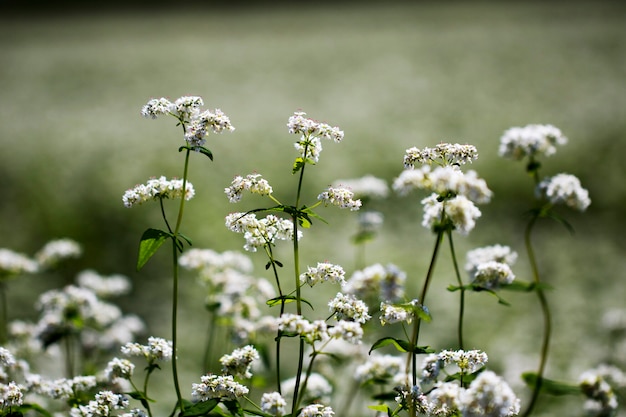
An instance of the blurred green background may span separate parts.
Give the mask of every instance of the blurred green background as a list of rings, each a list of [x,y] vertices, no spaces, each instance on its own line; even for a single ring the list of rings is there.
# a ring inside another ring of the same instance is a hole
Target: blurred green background
[[[237,131],[208,139],[216,161],[193,157],[190,174],[197,196],[188,206],[182,230],[199,246],[221,251],[242,249],[243,240],[222,227],[226,213],[250,209],[265,202],[251,198],[233,206],[222,193],[234,175],[258,171],[271,182],[279,198],[289,200],[296,185],[291,169],[294,137],[286,131],[287,118],[297,109],[345,130],[345,140],[339,145],[326,142],[319,165],[306,173],[309,199],[334,180],[372,174],[391,182],[401,171],[405,148],[431,146],[441,141],[476,144],[480,157],[472,166],[496,194],[473,232],[455,241],[462,263],[467,249],[497,243],[509,245],[521,253],[516,270],[519,279],[530,279],[523,247],[524,212],[533,206],[532,186],[522,164],[497,158],[499,138],[508,127],[537,123],[556,124],[571,141],[544,163],[543,175],[567,172],[578,175],[593,200],[587,213],[562,212],[577,230],[574,236],[558,225],[543,223],[536,236],[540,267],[556,290],[550,293],[557,328],[548,375],[557,379],[572,379],[607,356],[599,321],[605,310],[625,306],[624,212],[626,189],[623,185],[626,123],[626,8],[617,2],[590,1],[586,2],[351,2],[314,6],[297,3],[173,6],[81,10],[74,7],[3,9],[0,18],[0,116],[1,246],[32,254],[50,239],[67,236],[84,244],[85,256],[68,270],[66,276],[45,281],[27,277],[11,285],[12,316],[29,316],[37,293],[71,281],[75,272],[88,267],[105,274],[121,273],[133,278],[135,291],[123,301],[126,310],[140,313],[154,334],[168,337],[170,272],[167,253],[157,257],[139,274],[134,268],[138,239],[145,228],[162,226],[157,206],[123,207],[122,192],[154,175],[181,176],[183,157],[176,150],[183,140],[172,119],[147,120],[138,113],[149,98],[202,95],[206,108],[221,108],[231,119]],[[505,375],[518,387],[517,372],[535,368],[540,316],[533,296],[512,294],[508,310],[487,296],[470,296],[467,321],[470,346],[487,350],[496,367],[520,366]],[[377,206],[387,216],[384,234],[368,247],[368,263],[394,263],[407,272],[416,295],[430,258],[434,236],[421,227],[420,195],[403,198],[391,197]],[[303,241],[304,265],[326,260],[344,265],[350,275],[356,250],[349,244],[356,218],[349,213],[326,209],[319,211],[332,225],[315,224]],[[455,281],[444,250],[430,296],[435,320],[424,333],[425,343],[443,348],[453,341],[457,299],[444,288]],[[183,322],[202,314],[202,297],[192,279],[183,282]],[[204,325],[183,325],[182,357],[202,345]],[[191,362],[188,367],[183,387],[199,379]],[[253,256],[261,276],[265,259],[259,254]]]

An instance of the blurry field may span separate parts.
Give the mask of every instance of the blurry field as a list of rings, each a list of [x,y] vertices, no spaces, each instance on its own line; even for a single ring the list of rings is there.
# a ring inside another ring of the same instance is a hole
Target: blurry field
[[[624,240],[626,124],[626,9],[615,2],[495,3],[417,3],[410,5],[392,3],[319,7],[288,7],[90,14],[8,15],[0,16],[0,216],[0,246],[32,254],[50,239],[67,236],[82,243],[87,253],[74,269],[93,268],[104,274],[123,273],[135,279],[135,294],[125,304],[144,315],[154,333],[167,337],[169,322],[169,271],[167,255],[156,259],[140,273],[134,271],[137,241],[146,227],[161,227],[158,207],[123,208],[122,192],[152,176],[182,176],[181,134],[171,120],[145,120],[138,112],[150,97],[202,95],[207,108],[222,108],[238,130],[209,139],[216,162],[201,157],[193,158],[190,177],[198,196],[190,203],[183,229],[196,245],[220,251],[240,249],[244,242],[223,227],[223,217],[230,212],[254,208],[261,200],[247,200],[234,207],[222,193],[234,175],[258,171],[270,181],[280,198],[288,200],[296,185],[290,171],[295,153],[285,122],[296,109],[344,129],[346,138],[341,144],[326,143],[318,166],[308,172],[309,199],[336,179],[372,174],[390,181],[401,172],[404,149],[446,141],[475,144],[481,154],[474,166],[496,195],[471,234],[455,241],[463,263],[466,249],[496,243],[511,245],[520,252],[517,276],[529,280],[522,243],[523,212],[531,207],[532,189],[521,164],[497,159],[498,140],[505,128],[533,123],[551,123],[561,128],[571,143],[544,164],[546,176],[564,171],[578,175],[591,194],[592,205],[586,214],[564,213],[578,232],[571,237],[566,230],[546,223],[537,237],[540,266],[556,290],[550,294],[557,325],[548,375],[567,380],[601,360],[603,337],[597,322],[607,308],[622,307],[626,298]],[[534,297],[512,294],[508,310],[481,294],[471,296],[467,314],[469,345],[492,352],[495,366],[503,365],[513,347],[520,363],[535,368],[540,319]],[[386,215],[385,235],[368,249],[368,262],[394,263],[407,272],[416,295],[430,258],[433,236],[421,226],[420,195],[404,198],[392,197],[378,206]],[[355,252],[349,243],[355,216],[329,209],[319,211],[332,225],[315,224],[303,242],[305,265],[324,260],[344,264],[350,275]],[[444,250],[431,298],[434,321],[425,332],[426,343],[442,347],[453,340],[457,297],[444,290],[454,279]],[[13,315],[29,314],[37,290],[62,284],[58,279],[45,283],[27,278],[11,285]],[[197,321],[203,298],[191,280],[184,282],[184,319]],[[204,339],[197,326],[183,326],[182,355],[200,348]],[[182,385],[198,380],[190,363]],[[258,274],[263,274],[264,258],[257,254]]]

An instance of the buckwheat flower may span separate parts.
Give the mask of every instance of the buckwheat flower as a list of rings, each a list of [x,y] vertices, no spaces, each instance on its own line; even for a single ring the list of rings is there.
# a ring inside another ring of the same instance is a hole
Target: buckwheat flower
[[[160,115],[164,115],[169,114],[173,108],[173,104],[169,100],[165,98],[155,98],[148,101],[146,105],[144,105],[141,111],[142,116],[149,118],[156,119]]]
[[[318,262],[316,267],[308,267],[306,272],[302,273],[299,278],[301,284],[307,284],[312,287],[319,282],[328,282],[337,283],[343,285],[345,282],[345,271],[341,266],[325,262]]]
[[[401,300],[404,296],[404,286],[406,279],[406,273],[400,270],[397,266],[390,264],[384,266],[380,264],[374,264],[363,269],[355,271],[344,287],[344,291],[357,297],[364,300],[375,299],[377,304],[380,300],[392,302]]]
[[[281,331],[291,333],[300,334],[306,330],[309,326],[310,322],[299,315],[289,313],[285,313],[277,318],[278,328]]]
[[[343,180],[338,180],[333,183],[333,186],[337,187],[342,186],[351,190],[354,194],[354,196],[361,198],[386,198],[389,193],[389,188],[386,181],[371,175],[367,175],[360,178]]]
[[[229,118],[219,109],[215,109],[214,111],[206,110],[196,114],[192,114],[190,122],[185,131],[185,139],[190,146],[195,147],[204,145],[206,141],[205,137],[209,134],[209,130],[214,133],[218,134],[224,131],[234,131],[235,129],[232,125]]]
[[[389,355],[388,354],[384,355],[373,353],[367,360],[367,362],[357,367],[354,373],[354,378],[358,381],[362,383],[369,381],[381,381],[390,380],[402,372],[405,365],[404,359],[397,356]]]
[[[12,381],[7,384],[0,384],[0,407],[4,408],[17,407],[23,405],[23,398],[22,387],[13,381]]]
[[[247,190],[249,192],[263,196],[272,194],[273,190],[267,180],[263,179],[260,174],[249,174],[244,178],[238,175],[234,178],[230,186],[224,190],[225,193],[231,203],[237,202],[241,200],[243,191]]]
[[[320,154],[323,149],[320,139],[316,137],[304,138],[304,137],[299,141],[293,144],[295,148],[301,156],[303,160],[311,161],[313,163],[318,163]]]
[[[465,390],[461,398],[461,408],[463,415],[468,417],[483,416],[503,417],[514,416],[518,414],[520,410],[520,401],[507,383],[500,377],[493,372],[488,370],[479,374],[471,383],[468,389]]]
[[[617,409],[618,405],[617,399],[612,387],[596,370],[587,370],[579,378],[579,385],[587,399],[585,405],[585,409],[590,415],[601,416],[608,416],[613,415]]]
[[[18,253],[8,249],[0,248],[0,279],[8,276],[12,276],[27,273],[34,273],[38,271],[38,264],[36,262],[25,255]]]
[[[363,336],[363,331],[360,323],[355,321],[340,320],[334,325],[328,329],[328,335],[332,338],[342,339],[349,342],[353,344],[360,344],[362,340]]]
[[[172,342],[159,337],[148,337],[148,345],[142,345],[138,343],[128,343],[121,347],[121,352],[127,356],[143,356],[147,361],[151,363],[157,360],[169,361],[172,357],[173,351],[172,346]]]
[[[123,379],[130,380],[133,374],[135,366],[132,362],[127,359],[114,358],[109,361],[105,370],[105,375],[107,379],[111,382],[115,382],[115,380],[119,378]]]
[[[462,372],[470,374],[475,372],[486,364],[488,360],[487,354],[479,350],[471,350],[467,351],[461,350],[443,350],[438,355],[439,360],[445,365],[452,363],[456,364]]]
[[[122,198],[124,205],[129,208],[135,205],[142,204],[148,201],[157,201],[160,199],[174,199],[183,197],[183,180],[176,179],[168,180],[163,176],[148,180],[146,184],[138,185],[133,188],[126,191]],[[188,180],[185,184],[184,199],[189,201],[196,194],[193,186]]]
[[[326,205],[333,205],[342,208],[347,208],[353,211],[358,210],[361,206],[361,201],[353,199],[355,193],[345,188],[339,188],[329,187],[327,190],[318,195],[318,200],[322,201]]]
[[[206,401],[210,399],[231,400],[247,395],[249,391],[248,388],[234,381],[233,375],[225,375],[221,376],[210,374],[201,377],[201,383],[196,383],[192,384],[192,401],[196,402],[201,401]]]
[[[432,416],[448,416],[457,415],[461,404],[461,397],[464,389],[457,384],[452,382],[446,382],[442,383],[440,382],[435,385],[434,389],[429,392],[428,399],[432,408],[430,412]]]
[[[287,403],[280,393],[276,392],[271,392],[269,393],[264,393],[261,398],[261,403],[260,403],[262,412],[269,414],[276,417],[280,417],[286,414]]]
[[[392,324],[402,322],[411,323],[414,318],[414,314],[412,310],[405,307],[387,303],[383,301],[380,305],[380,322],[383,326],[388,324]]]
[[[330,398],[333,391],[333,388],[326,378],[318,373],[313,372],[309,375],[306,392],[303,395],[302,401],[313,402],[330,402]],[[297,378],[293,377],[281,382],[282,390],[288,398],[290,398],[294,390],[296,379]]]
[[[500,139],[499,156],[515,160],[520,160],[527,156],[531,157],[535,157],[540,155],[549,156],[556,152],[556,145],[565,145],[568,140],[559,129],[551,125],[530,124],[524,127],[513,127],[505,131]]]
[[[428,397],[422,392],[419,386],[414,386],[410,387],[406,385],[402,385],[393,389],[399,394],[395,397],[395,401],[405,410],[415,409],[417,413],[423,414],[431,417],[433,406],[430,402]]]
[[[255,348],[251,345],[248,345],[241,348],[236,349],[229,355],[225,355],[220,358],[220,362],[222,366],[222,372],[235,376],[239,376],[245,378],[252,378],[251,367],[253,362],[259,359],[259,354]]]
[[[14,355],[7,349],[3,347],[0,347],[0,366],[5,368],[9,368],[15,365],[16,361]]]
[[[538,198],[545,198],[552,204],[564,204],[569,207],[581,211],[585,211],[591,202],[587,190],[582,187],[579,179],[573,175],[562,173],[552,177],[548,177],[541,181],[537,186],[535,192]]]
[[[420,381],[425,384],[428,383],[434,383],[437,379],[439,375],[441,370],[445,365],[441,359],[438,354],[431,353],[426,356],[423,361],[421,365],[421,376]]]
[[[331,407],[328,407],[321,404],[312,404],[302,408],[301,412],[298,415],[298,417],[331,417],[335,414]]]
[[[94,292],[97,296],[106,298],[128,294],[131,289],[131,284],[129,279],[125,276],[117,274],[106,277],[99,274],[92,270],[86,270],[79,273],[77,277],[77,281],[80,286],[88,289]]]
[[[384,220],[384,215],[380,212],[370,210],[359,212],[358,220],[357,218],[360,231],[364,233],[374,233],[378,231],[382,227]]]
[[[393,181],[392,188],[395,192],[402,196],[406,195],[410,192],[416,189],[425,189],[430,183],[429,179],[430,167],[426,165],[416,169],[407,169],[401,172],[401,174]]]
[[[495,261],[489,261],[478,265],[475,269],[473,277],[472,284],[488,289],[496,289],[504,285],[511,284],[514,280],[516,278],[508,264]]]
[[[232,231],[238,233],[243,233],[246,241],[244,249],[251,252],[255,252],[257,248],[272,244],[277,240],[293,240],[293,221],[286,219],[282,219],[274,215],[269,215],[262,219],[257,219],[255,214],[251,213],[231,213],[226,218],[225,225]],[[298,241],[302,236],[301,231],[298,231]]]
[[[426,148],[420,149],[413,147],[406,150],[404,158],[404,167],[407,169],[413,169],[416,163],[425,164],[429,164],[436,162],[442,165],[449,165],[470,163],[477,158],[477,150],[475,146],[471,145],[445,143],[441,143],[432,148]]]
[[[65,238],[67,239],[59,239],[51,241],[45,244],[43,248],[38,251],[35,255],[36,260],[42,268],[49,268],[53,267],[62,261],[67,259],[80,257],[82,254],[82,248],[75,240]]]
[[[368,308],[365,303],[354,296],[350,294],[343,295],[340,291],[328,304],[330,312],[332,313],[337,320],[352,320],[363,324],[368,321],[371,317],[368,313]]]
[[[187,122],[190,120],[191,116],[199,112],[200,107],[204,105],[202,98],[198,96],[182,96],[176,100],[171,108],[173,113],[183,122]]]
[[[437,193],[430,196],[421,201],[424,207],[424,213],[422,226],[432,230],[442,225],[442,214],[445,210],[445,217],[449,220],[456,231],[463,235],[467,235],[475,226],[475,220],[480,217],[482,213],[470,200],[463,196],[457,196],[443,202],[438,201]]]
[[[287,126],[289,129],[289,133],[302,135],[306,137],[314,136],[332,140],[338,143],[343,139],[344,133],[337,127],[333,127],[325,123],[321,123],[306,117],[306,113],[302,112],[294,112],[294,114],[289,118]]]
[[[496,244],[497,245],[488,246],[474,249],[467,252],[466,257],[465,270],[472,276],[475,274],[477,266],[481,264],[494,261],[495,262],[503,263],[512,266],[516,261],[518,256],[517,252],[514,251],[508,246]]]

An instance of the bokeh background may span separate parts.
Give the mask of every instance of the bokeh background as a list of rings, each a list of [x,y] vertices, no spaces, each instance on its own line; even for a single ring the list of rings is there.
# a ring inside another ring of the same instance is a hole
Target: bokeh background
[[[153,97],[203,96],[207,108],[220,108],[232,119],[236,132],[209,138],[215,161],[200,157],[192,159],[190,178],[198,195],[188,206],[183,229],[197,247],[221,251],[242,249],[243,241],[222,227],[226,213],[254,208],[261,200],[230,204],[222,192],[235,175],[257,171],[270,181],[280,198],[289,199],[296,185],[291,169],[294,138],[287,133],[286,120],[297,109],[345,130],[342,144],[326,143],[319,165],[307,172],[309,199],[338,178],[355,178],[371,174],[391,182],[401,171],[405,148],[431,146],[441,141],[476,144],[480,157],[472,166],[496,194],[472,233],[455,241],[462,263],[467,249],[498,243],[509,245],[521,253],[516,270],[519,279],[530,279],[523,246],[524,212],[534,205],[532,185],[521,164],[497,157],[499,138],[507,128],[532,123],[554,123],[571,141],[543,163],[543,174],[574,173],[590,191],[592,204],[586,213],[562,212],[577,232],[572,236],[560,225],[543,222],[535,234],[540,267],[555,290],[550,293],[557,327],[547,376],[569,381],[606,358],[606,336],[599,324],[605,311],[623,307],[626,300],[624,238],[626,126],[626,8],[617,2],[415,2],[261,3],[190,3],[184,5],[158,3],[110,4],[86,10],[84,3],[4,3],[0,17],[0,246],[31,254],[52,238],[69,237],[81,243],[86,253],[61,276],[20,279],[11,286],[11,316],[34,317],[32,306],[38,292],[71,282],[75,273],[88,267],[104,274],[121,273],[133,278],[134,292],[121,302],[146,320],[152,334],[168,337],[170,273],[167,250],[138,273],[135,268],[138,239],[147,227],[162,227],[158,207],[146,205],[127,210],[120,200],[125,190],[154,176],[182,176],[181,134],[172,120],[147,120],[138,112]],[[524,396],[518,374],[535,367],[540,335],[540,316],[534,296],[511,294],[512,307],[499,306],[490,296],[471,295],[467,315],[469,345],[489,352],[494,364]],[[407,272],[416,295],[430,258],[434,236],[421,227],[420,194],[403,198],[393,196],[376,204],[387,220],[381,237],[368,246],[367,262],[394,263]],[[353,271],[355,249],[350,242],[356,216],[328,208],[319,212],[331,225],[316,224],[302,242],[304,264],[328,260]],[[430,295],[435,320],[424,332],[425,343],[442,348],[453,342],[457,297],[444,289],[454,281],[448,255],[444,250]],[[181,357],[201,348],[204,326],[197,326],[204,299],[192,277],[183,282]],[[581,402],[545,400],[541,405],[546,414],[564,409],[580,416]],[[193,363],[184,362],[183,387],[199,379]],[[262,276],[265,260],[259,253],[253,257]],[[319,301],[334,293],[319,289]]]

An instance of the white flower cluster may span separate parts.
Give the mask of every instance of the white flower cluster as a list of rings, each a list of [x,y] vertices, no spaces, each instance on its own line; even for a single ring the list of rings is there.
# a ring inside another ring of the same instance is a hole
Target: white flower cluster
[[[23,401],[23,396],[22,387],[13,381],[12,381],[7,384],[0,383],[0,409],[15,407],[22,405]]]
[[[440,143],[433,148],[427,148],[420,149],[413,147],[406,150],[404,158],[404,166],[408,169],[412,169],[416,163],[425,164],[430,164],[434,162],[444,165],[454,165],[470,163],[478,157],[476,146],[465,144]]]
[[[367,175],[360,178],[344,180],[338,180],[333,183],[334,187],[342,186],[351,190],[357,198],[386,198],[389,193],[389,188],[387,182],[384,180],[371,175]]]
[[[540,155],[549,156],[556,152],[556,145],[565,145],[568,141],[566,137],[562,134],[561,130],[551,125],[532,124],[522,127],[513,127],[505,131],[500,139],[499,156],[516,160],[521,160],[526,156],[533,158]]]
[[[185,128],[185,139],[190,146],[195,147],[204,145],[206,136],[211,132],[216,133],[221,133],[224,131],[234,131],[235,129],[232,125],[229,118],[219,109],[202,111],[200,107],[204,105],[202,98],[197,96],[183,96],[172,103],[167,98],[152,99],[142,108],[141,112],[144,117],[148,117],[155,119],[160,115],[171,115],[177,118]]]
[[[208,274],[215,274],[229,270],[234,269],[243,273],[251,273],[253,269],[253,264],[250,258],[244,254],[236,251],[227,251],[219,253],[210,249],[202,249],[194,248],[186,251],[180,256],[179,263],[180,266],[187,269],[204,272]]]
[[[436,193],[420,201],[424,208],[424,213],[421,225],[431,230],[442,224],[442,221],[449,220],[457,231],[462,235],[466,235],[475,227],[476,221],[482,214],[480,210],[473,204],[473,202],[464,196],[460,195],[444,201],[439,201],[439,197]]]
[[[362,204],[360,199],[354,200],[354,193],[350,190],[346,188],[336,188],[331,186],[325,191],[318,195],[317,199],[321,201],[326,205],[333,205],[343,209],[347,208],[353,211],[359,210]]]
[[[414,387],[410,390],[406,387],[401,389],[396,401],[407,409],[412,403],[420,413],[432,417],[459,415],[470,417],[484,416],[499,417],[508,417],[518,415],[520,410],[520,401],[507,383],[492,371],[483,371],[470,384],[467,389],[454,382],[437,382],[427,394],[422,393],[419,387]]]
[[[488,360],[487,354],[478,350],[468,350],[470,351],[458,350],[454,351],[448,350],[444,350],[436,354],[429,354],[423,361],[421,365],[421,379],[422,384],[435,383],[442,369],[451,364],[455,364],[462,373],[466,374],[470,374],[475,372],[486,364]]]
[[[117,394],[110,391],[101,391],[95,395],[95,400],[91,400],[87,405],[80,405],[70,410],[70,417],[109,417],[113,411],[127,408],[129,406],[129,402],[128,398],[121,394]]]
[[[114,383],[117,379],[121,379],[130,380],[134,372],[135,366],[132,362],[127,359],[121,358],[114,358],[109,361],[105,370],[105,375],[107,380]]]
[[[276,392],[272,392],[268,393],[264,393],[262,396],[260,405],[263,412],[271,415],[275,417],[280,417],[286,414],[286,410],[287,404],[285,400],[280,393]]]
[[[597,368],[585,371],[579,376],[579,385],[587,399],[585,403],[585,409],[590,416],[609,416],[614,415],[618,407],[617,396],[614,389],[622,389],[626,387],[626,377],[622,371],[615,367],[603,365]]]
[[[248,345],[241,348],[237,348],[229,355],[225,355],[220,358],[220,362],[222,366],[222,371],[223,373],[244,378],[252,378],[251,367],[253,362],[259,359],[259,354],[255,348],[251,345]]]
[[[411,323],[415,317],[414,308],[422,308],[418,300],[414,299],[408,303],[400,305],[386,302],[381,302],[380,307],[380,322],[382,326],[401,322]]]
[[[345,284],[345,270],[339,265],[333,264],[326,262],[318,262],[316,267],[308,267],[306,272],[302,273],[299,278],[301,284],[307,284],[312,287],[319,282],[329,282],[336,283],[341,285]]]
[[[311,322],[300,315],[286,313],[277,318],[278,329],[283,332],[298,335],[305,339],[306,343],[312,344],[318,341],[327,341],[330,339],[341,339],[353,344],[360,344],[363,336],[363,331],[360,322],[343,320],[340,320],[335,324],[329,327],[324,320],[316,320]]]
[[[33,273],[37,272],[39,268],[38,263],[27,256],[13,251],[9,249],[0,248],[0,277],[16,275],[27,273]]]
[[[554,176],[543,179],[537,186],[535,192],[538,198],[545,198],[552,204],[563,204],[573,209],[581,211],[585,211],[591,202],[588,191],[582,187],[580,181],[576,176],[569,174],[562,173]]]
[[[249,391],[248,388],[234,381],[233,375],[219,375],[209,374],[201,376],[201,383],[196,383],[192,384],[192,400],[195,402],[202,401],[206,401],[210,399],[219,399],[232,400],[247,395]]]
[[[69,379],[63,378],[55,380],[47,380],[36,374],[27,375],[27,385],[31,391],[50,398],[66,400],[70,399],[81,393],[88,391],[95,387],[97,383],[95,376],[79,376]]]
[[[328,304],[330,312],[332,313],[337,320],[352,320],[363,324],[368,321],[371,317],[368,313],[368,308],[365,303],[354,296],[350,294],[343,295],[340,291]]]
[[[337,127],[331,126],[325,123],[321,123],[312,119],[306,117],[306,113],[302,112],[295,112],[289,119],[287,125],[290,133],[302,135],[300,140],[293,145],[300,154],[302,159],[317,163],[322,149],[320,138],[332,140],[338,143],[344,138],[344,132]]]
[[[138,343],[128,343],[121,347],[121,352],[128,357],[136,356],[144,357],[150,364],[158,360],[165,361],[171,361],[173,353],[172,342],[158,337],[148,337],[148,345],[142,345]]]
[[[378,264],[374,264],[362,269],[354,272],[343,288],[344,291],[355,296],[359,299],[366,300],[375,300],[375,304],[381,301],[390,302],[395,302],[404,298],[404,287],[406,279],[406,273],[393,264],[389,264],[385,266]]]
[[[374,353],[369,356],[367,362],[358,366],[355,371],[354,378],[361,383],[372,381],[393,380],[398,375],[403,372],[404,363],[404,359],[396,356],[386,354],[384,355]]]
[[[79,258],[82,254],[82,248],[75,240],[64,238],[66,239],[59,239],[51,241],[45,244],[44,247],[35,254],[35,258],[40,266],[47,269],[53,267],[65,259],[74,258]]]
[[[357,219],[360,231],[363,233],[374,233],[379,230],[382,226],[384,221],[384,217],[383,213],[376,211],[370,210],[365,211],[361,211]]]
[[[241,200],[243,191],[247,190],[254,194],[258,194],[262,196],[272,194],[273,190],[270,184],[259,174],[250,174],[245,177],[240,176],[236,176],[229,187],[224,190],[225,194],[227,195],[230,202],[233,203],[237,202]]]
[[[502,285],[510,284],[514,281],[515,277],[511,267],[515,262],[518,256],[516,252],[512,251],[510,247],[497,244],[490,246],[474,249],[467,253],[465,268],[469,275],[472,283],[484,288],[492,290],[499,288]]]
[[[231,213],[226,218],[225,223],[227,228],[232,231],[238,233],[243,233],[246,242],[244,249],[251,252],[256,252],[258,248],[274,244],[276,240],[282,240],[293,241],[293,221],[286,219],[282,219],[274,215],[269,215],[262,219],[257,219],[255,213]],[[302,235],[298,230],[298,241]]]
[[[137,185],[133,188],[126,191],[122,198],[124,205],[129,208],[135,205],[142,204],[148,201],[157,201],[160,199],[169,199],[182,198],[184,194],[185,200],[189,200],[194,197],[195,193],[193,185],[187,181],[183,190],[183,179],[175,179],[168,180],[163,176],[157,178],[151,178],[144,184]]]
[[[335,413],[334,412],[331,407],[325,406],[321,404],[312,404],[302,408],[301,412],[299,413],[298,417],[333,417]]]
[[[86,270],[79,273],[77,277],[77,282],[82,288],[86,288],[94,292],[98,297],[109,298],[107,297],[118,296],[128,294],[131,289],[131,284],[128,277],[118,274],[105,277],[92,270]]]

